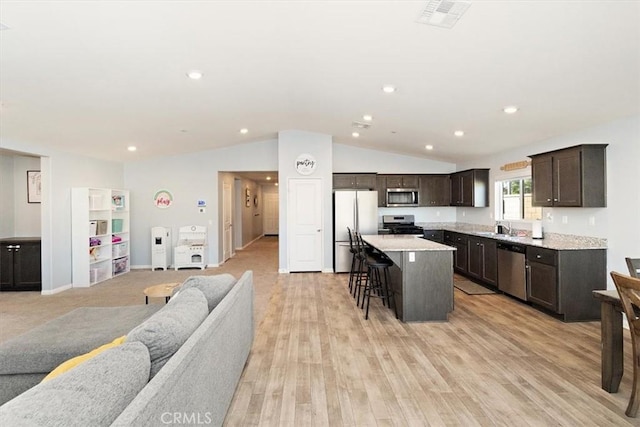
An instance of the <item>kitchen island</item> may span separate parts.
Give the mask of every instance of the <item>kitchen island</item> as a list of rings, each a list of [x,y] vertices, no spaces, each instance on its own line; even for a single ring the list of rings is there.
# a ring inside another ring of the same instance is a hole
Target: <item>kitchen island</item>
[[[448,315],[453,309],[453,259],[452,252],[456,248],[427,240],[414,235],[362,235],[363,240],[368,244],[386,254],[394,263],[390,270],[392,288],[395,294],[399,318],[405,322],[448,321]]]

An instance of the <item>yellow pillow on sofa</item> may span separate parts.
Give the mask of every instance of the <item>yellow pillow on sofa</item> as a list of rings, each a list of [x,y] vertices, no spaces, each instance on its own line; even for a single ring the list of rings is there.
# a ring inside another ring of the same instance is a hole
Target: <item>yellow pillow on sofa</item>
[[[120,345],[124,343],[126,339],[126,335],[115,339],[109,343],[103,345],[87,353],[77,356],[62,363],[47,375],[41,382],[44,382],[56,377],[65,372],[96,356],[106,350]]]

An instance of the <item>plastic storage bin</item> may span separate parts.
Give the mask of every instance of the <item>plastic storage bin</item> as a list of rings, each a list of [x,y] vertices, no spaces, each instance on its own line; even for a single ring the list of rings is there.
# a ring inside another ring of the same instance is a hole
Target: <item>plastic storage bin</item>
[[[123,231],[123,220],[121,219],[112,219],[112,233],[119,233]]]

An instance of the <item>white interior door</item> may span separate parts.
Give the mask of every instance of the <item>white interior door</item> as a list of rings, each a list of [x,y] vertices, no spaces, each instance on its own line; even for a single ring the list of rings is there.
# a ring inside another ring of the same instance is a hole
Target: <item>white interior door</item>
[[[278,193],[264,193],[264,235],[279,235],[279,197]]]
[[[224,182],[223,185],[223,262],[229,259],[232,255],[232,247],[233,249],[232,240],[233,233],[232,212],[232,185],[228,182]]]
[[[322,191],[322,181],[318,179],[289,179],[288,184],[288,208],[287,213],[288,257],[289,271],[293,272],[316,271],[322,271],[323,238],[322,225],[322,208],[323,204]]]

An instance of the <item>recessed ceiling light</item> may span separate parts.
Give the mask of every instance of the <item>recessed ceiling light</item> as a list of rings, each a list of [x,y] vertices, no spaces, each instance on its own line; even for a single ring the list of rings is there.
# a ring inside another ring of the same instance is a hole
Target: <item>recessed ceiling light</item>
[[[456,137],[460,137],[464,136],[464,131],[460,130],[458,130],[454,132],[454,134]]]
[[[428,150],[433,150],[434,146],[433,148],[433,145],[427,145],[424,147]]]
[[[273,185],[278,186],[278,182],[277,182]]]
[[[201,71],[197,70],[192,70],[188,72],[187,75],[190,79],[197,80],[201,79],[203,77],[203,73]]]
[[[361,135],[357,132],[352,132],[352,137],[357,138]]]
[[[509,114],[513,114],[517,112],[518,111],[518,107],[516,106],[507,106],[503,108],[504,113]]]
[[[137,150],[137,147],[135,146],[129,146],[127,147],[128,151],[133,152]]]
[[[267,181],[270,181],[271,179],[270,175],[269,177],[268,175],[266,178]]]
[[[246,128],[242,128],[241,130],[240,128],[240,133],[242,134],[246,134],[248,133],[248,129]]]
[[[372,121],[373,119],[374,118],[370,115],[363,115],[363,120],[368,121]]]
[[[386,93],[392,93],[396,91],[396,88],[392,85],[386,85],[382,87],[382,90]]]

